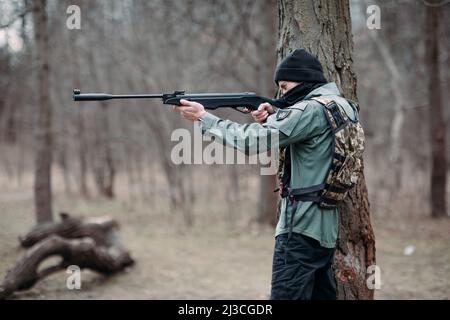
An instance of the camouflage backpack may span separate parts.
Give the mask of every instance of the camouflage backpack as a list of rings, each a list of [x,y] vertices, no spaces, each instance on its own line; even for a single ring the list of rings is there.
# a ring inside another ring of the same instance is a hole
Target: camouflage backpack
[[[325,182],[324,188],[320,195],[320,202],[318,203],[320,207],[329,209],[334,208],[345,198],[349,190],[355,185],[362,170],[362,159],[365,143],[363,129],[359,122],[358,115],[355,120],[350,119],[342,107],[329,97],[325,96],[320,96],[311,98],[324,106],[324,111],[331,128],[334,140],[333,143],[333,152],[332,161]],[[354,110],[356,115],[359,110],[358,105],[352,101],[346,100]]]
[[[336,208],[339,203],[345,198],[349,190],[355,185],[362,170],[362,156],[364,149],[364,132],[358,120],[357,113],[359,110],[358,105],[352,101],[348,100],[347,101],[355,112],[355,120],[350,119],[347,114],[341,106],[333,100],[333,96],[319,96],[310,98],[320,103],[323,107],[326,118],[330,126],[333,136],[333,142],[332,161],[326,177],[324,183],[306,188],[293,189],[289,189],[290,163],[289,147],[287,147],[284,153],[283,166],[283,172],[281,177],[281,197],[288,197],[293,198],[299,201],[312,201],[318,204],[320,208],[329,209]]]

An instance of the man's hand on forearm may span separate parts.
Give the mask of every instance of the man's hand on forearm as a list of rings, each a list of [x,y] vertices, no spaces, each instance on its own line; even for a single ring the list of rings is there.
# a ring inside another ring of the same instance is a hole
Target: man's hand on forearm
[[[260,104],[257,110],[252,111],[251,114],[254,120],[259,123],[264,123],[269,115],[270,114],[274,113],[274,111],[273,106],[268,103],[262,103],[264,104]]]
[[[199,103],[182,99],[181,98],[180,103],[183,105],[179,106],[174,106],[174,110],[179,111],[183,118],[184,118],[191,121],[198,121],[206,112],[203,105]]]

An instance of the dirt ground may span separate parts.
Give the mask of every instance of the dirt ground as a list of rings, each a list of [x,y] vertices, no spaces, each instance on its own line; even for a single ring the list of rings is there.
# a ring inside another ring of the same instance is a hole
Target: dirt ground
[[[60,272],[40,282],[31,290],[14,295],[16,299],[267,299],[270,290],[271,264],[273,245],[273,229],[252,227],[248,220],[242,219],[233,225],[226,223],[227,219],[218,218],[198,219],[194,227],[188,228],[179,223],[175,224],[176,214],[155,213],[154,206],[136,202],[131,204],[122,200],[85,200],[75,197],[56,195],[55,209],[59,211],[65,210],[74,214],[95,216],[110,215],[117,219],[121,225],[121,235],[124,243],[138,263],[125,272],[109,278],[87,271],[82,272],[82,287],[79,291],[66,289],[66,273]],[[373,219],[377,245],[377,263],[381,270],[381,287],[375,294],[377,299],[450,299],[450,219],[436,221],[430,218],[405,217],[401,218],[377,217]],[[18,246],[17,237],[30,229],[34,222],[32,197],[30,193],[11,189],[1,192],[0,211],[0,278],[4,276],[6,272],[25,251]],[[405,255],[405,249],[409,251],[410,255]]]

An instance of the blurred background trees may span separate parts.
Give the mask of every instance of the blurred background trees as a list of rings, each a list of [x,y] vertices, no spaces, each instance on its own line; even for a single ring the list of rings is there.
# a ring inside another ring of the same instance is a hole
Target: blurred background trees
[[[231,286],[245,297],[255,297],[254,292],[265,292],[263,277],[270,273],[261,262],[271,255],[266,240],[271,237],[251,238],[255,222],[264,226],[276,223],[276,181],[274,176],[261,176],[258,165],[174,165],[170,158],[172,148],[171,133],[178,128],[193,128],[159,101],[115,101],[80,105],[72,102],[72,89],[117,93],[170,92],[176,90],[191,92],[230,92],[253,91],[265,96],[276,95],[273,73],[277,60],[277,48],[293,47],[296,42],[277,43],[280,20],[276,0],[151,0],[98,0],[0,0],[0,193],[0,208],[6,218],[0,234],[6,259],[13,259],[14,245],[10,240],[31,223],[24,218],[33,214],[29,206],[34,198],[37,223],[51,221],[54,211],[78,211],[85,214],[113,212],[124,226],[127,241],[139,257],[136,273],[122,281],[123,288],[140,296],[173,297],[173,289],[165,280],[176,282],[182,274],[174,267],[182,265],[184,281],[196,284],[201,281],[211,297],[210,284],[221,279],[223,287]],[[449,140],[449,33],[446,24],[450,17],[449,1],[414,0],[370,1],[349,0],[354,47],[353,57],[348,56],[344,65],[330,64],[326,68],[347,77],[343,90],[354,97],[356,89],[366,135],[365,174],[369,199],[368,204],[364,189],[359,189],[364,208],[359,214],[367,214],[369,203],[381,254],[376,256],[391,287],[383,296],[397,297],[406,286],[406,298],[411,297],[414,290],[428,290],[424,297],[446,294],[448,271],[448,249],[446,223],[426,218],[447,216]],[[314,1],[315,7],[299,10],[295,18],[298,24],[316,23],[318,11],[346,17],[346,1]],[[229,264],[217,264],[245,255],[253,258],[233,261],[235,266],[251,268],[252,284],[238,277],[229,278]],[[311,37],[305,42],[325,61],[335,61],[336,54],[347,53],[349,38],[346,34],[344,45],[333,53],[317,51],[319,41]],[[66,25],[68,5],[78,5],[81,9],[81,30],[69,30]],[[368,5],[380,6],[381,29],[370,30],[367,25]],[[214,114],[243,123],[251,121],[251,117],[222,109]],[[164,270],[171,270],[173,279],[156,271],[148,272],[156,259]],[[414,240],[420,253],[413,264],[398,257],[397,250],[408,259],[415,249]],[[233,236],[217,234],[222,224],[230,225]],[[421,271],[422,287],[407,282]],[[148,280],[155,284],[155,291],[149,295],[143,283]],[[369,226],[352,224],[351,228],[370,234]],[[361,297],[368,292],[344,292],[345,297]],[[218,286],[215,294],[220,297],[231,295]],[[345,31],[351,21],[335,20]],[[304,6],[310,1],[279,1]],[[352,62],[357,84],[348,69]],[[355,245],[350,251],[366,254]],[[195,235],[194,240],[183,236],[188,233]],[[186,263],[184,254],[192,254]]]
[[[274,223],[273,209],[275,198],[266,193],[276,184],[272,177],[260,178],[257,165],[174,166],[170,160],[170,135],[173,129],[183,127],[192,129],[158,101],[108,102],[108,109],[97,103],[84,107],[71,102],[72,89],[78,87],[85,91],[108,91],[118,93],[167,92],[180,89],[190,92],[211,92],[254,91],[267,96],[275,95],[276,89],[271,75],[276,64],[277,13],[276,0],[260,2],[253,0],[234,1],[169,0],[85,1],[47,0],[47,21],[40,20],[39,5],[45,1],[1,0],[0,21],[0,156],[1,178],[4,183],[26,186],[35,173],[43,185],[35,184],[36,196],[42,191],[49,200],[51,184],[55,193],[89,197],[121,198],[132,205],[140,202],[148,204],[157,203],[190,225],[209,203],[231,223],[242,216],[265,223]],[[381,9],[381,30],[368,30],[366,24],[368,3],[350,0],[355,47],[354,60],[358,83],[358,94],[367,135],[366,172],[371,206],[374,215],[406,214],[413,215],[446,214],[441,200],[432,200],[440,204],[432,210],[430,198],[444,198],[445,175],[449,149],[445,147],[445,126],[450,120],[448,109],[449,79],[449,34],[441,22],[449,19],[448,3],[435,10],[418,0],[389,2],[374,1]],[[81,30],[68,30],[66,8],[73,3],[81,7]],[[249,121],[249,117],[229,111],[220,111],[218,115],[242,122]],[[48,220],[51,215],[50,201],[47,205],[39,204],[41,221]],[[39,164],[53,158],[53,180],[50,184],[50,168]],[[257,197],[271,200],[257,202]],[[210,192],[218,187],[222,192]]]

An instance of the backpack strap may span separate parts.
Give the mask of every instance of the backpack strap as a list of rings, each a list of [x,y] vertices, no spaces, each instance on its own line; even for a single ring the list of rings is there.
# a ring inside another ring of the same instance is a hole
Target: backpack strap
[[[322,191],[325,187],[324,183],[305,188],[292,189],[289,187],[290,183],[291,168],[290,153],[290,146],[287,146],[286,149],[284,163],[283,174],[281,178],[280,189],[282,198],[288,198],[292,200],[308,202],[320,202],[320,195]],[[310,98],[318,102],[322,105],[326,107],[331,105],[336,104],[332,96],[318,96]],[[333,130],[337,128],[337,122],[333,123],[326,116]]]
[[[330,97],[332,96],[315,96],[317,97],[312,97],[309,99],[314,100],[325,106],[335,101]]]
[[[320,200],[321,191],[325,188],[325,184],[324,183],[312,186],[303,188],[291,189],[289,191],[289,196],[292,196],[295,200],[299,201],[308,202],[319,202]]]
[[[325,107],[324,112],[328,122],[331,127],[333,134],[338,131],[344,128],[348,123],[348,117],[342,109],[342,108],[336,101],[332,96],[318,96],[316,97],[312,97],[311,100],[315,100]]]

